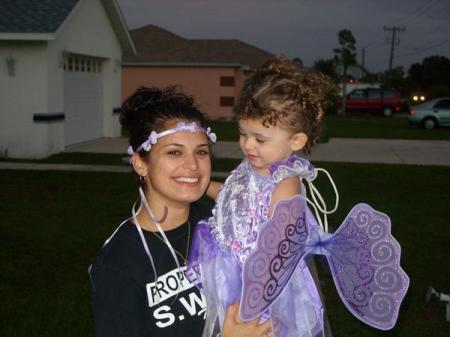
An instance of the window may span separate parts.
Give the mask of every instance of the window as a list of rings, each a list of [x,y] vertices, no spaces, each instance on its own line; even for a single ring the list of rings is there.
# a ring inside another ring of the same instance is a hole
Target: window
[[[101,73],[101,59],[93,57],[86,56],[74,54],[71,54],[65,58],[64,65],[64,70],[71,72],[75,71],[78,72],[88,72]]]
[[[440,100],[435,104],[433,108],[435,109],[439,109],[450,110],[450,100]]]
[[[383,97],[386,98],[394,98],[396,97],[396,93],[392,90],[385,90],[383,93]]]
[[[234,97],[232,96],[221,96],[220,99],[220,106],[225,107],[233,107],[234,105]]]
[[[353,91],[353,92],[349,94],[349,98],[352,99],[365,99],[365,92],[362,90],[357,90]]]
[[[221,76],[220,79],[220,86],[225,87],[234,87],[235,85],[235,78],[232,76]]]
[[[372,90],[368,90],[368,99],[380,99],[381,97],[381,90],[375,89],[370,89]]]

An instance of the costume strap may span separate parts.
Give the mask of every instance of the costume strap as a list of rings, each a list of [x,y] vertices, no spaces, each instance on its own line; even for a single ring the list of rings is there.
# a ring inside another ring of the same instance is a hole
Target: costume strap
[[[174,250],[161,226],[159,222],[150,208],[143,190],[140,186],[139,191],[141,199],[141,204],[143,204],[149,216],[157,228],[160,234],[172,255],[177,266],[177,269],[180,270],[180,266],[179,261]],[[152,260],[150,252],[148,248],[147,243],[142,234],[141,237],[144,247],[146,247],[146,252]],[[142,229],[138,224],[136,215],[134,213],[133,215],[139,232],[142,233]],[[166,215],[166,210],[164,212]]]
[[[339,194],[336,185],[328,171],[322,168],[316,168],[315,171],[325,173],[329,180],[333,188],[335,195],[335,204],[332,210],[328,210],[327,207],[326,202],[312,181],[306,180],[309,187],[309,193],[312,199],[306,198],[307,202],[313,207],[316,217],[320,227],[324,232],[328,232],[328,220],[327,215],[334,213],[338,209],[339,201]],[[324,214],[323,215],[323,223],[321,218],[320,213]]]
[[[271,173],[273,181],[277,184],[289,177],[297,177],[306,181],[305,185],[309,185],[309,199],[307,196],[307,191],[302,188],[302,195],[304,195],[307,201],[313,208],[319,224],[323,231],[328,232],[328,224],[327,215],[333,213],[337,210],[339,203],[339,196],[337,188],[331,176],[328,171],[322,168],[315,168],[309,160],[293,155],[286,160],[280,161],[270,166],[269,170]],[[325,173],[333,188],[335,195],[335,204],[333,209],[329,210],[323,197],[315,186],[313,182],[317,177],[320,172]]]

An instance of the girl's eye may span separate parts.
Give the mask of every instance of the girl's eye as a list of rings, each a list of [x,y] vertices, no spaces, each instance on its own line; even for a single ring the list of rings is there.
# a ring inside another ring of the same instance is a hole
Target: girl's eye
[[[256,141],[259,143],[263,143],[266,141],[261,139],[256,138]]]

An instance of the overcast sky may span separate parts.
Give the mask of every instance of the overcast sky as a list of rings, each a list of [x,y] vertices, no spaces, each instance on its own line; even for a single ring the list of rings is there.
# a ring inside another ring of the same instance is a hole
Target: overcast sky
[[[411,63],[421,62],[423,58],[432,55],[442,55],[450,58],[450,0],[118,0],[128,25],[132,29],[149,24],[154,24],[187,38],[216,39],[238,39],[276,54],[281,52],[289,57],[300,57],[308,67],[320,58],[332,58],[334,48],[338,46],[337,33],[340,29],[351,29],[357,41],[358,61],[361,62],[361,48],[366,48],[365,63],[370,72],[388,69],[390,48],[386,41],[391,41],[392,33],[384,31],[383,26],[406,28],[404,32],[398,32],[399,44],[395,46],[394,66],[403,65],[406,71]]]

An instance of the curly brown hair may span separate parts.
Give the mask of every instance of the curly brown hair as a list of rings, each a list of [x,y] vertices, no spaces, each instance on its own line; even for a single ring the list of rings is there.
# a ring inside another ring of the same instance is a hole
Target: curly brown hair
[[[308,136],[308,140],[304,148],[304,152],[309,153],[312,146],[317,142],[319,127],[324,113],[322,106],[324,96],[332,85],[330,80],[325,75],[304,69],[300,69],[283,56],[277,56],[258,67],[253,75],[244,82],[240,98],[235,108],[235,116],[237,120],[254,119],[261,119],[264,126],[279,124],[282,128],[293,133],[303,132]]]

